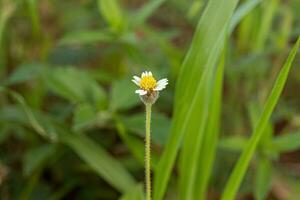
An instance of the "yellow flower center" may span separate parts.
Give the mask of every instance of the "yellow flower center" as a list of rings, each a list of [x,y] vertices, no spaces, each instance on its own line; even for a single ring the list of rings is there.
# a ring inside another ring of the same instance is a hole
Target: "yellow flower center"
[[[157,82],[153,76],[144,76],[142,79],[141,77],[140,86],[143,90],[152,90],[156,87],[157,83]]]

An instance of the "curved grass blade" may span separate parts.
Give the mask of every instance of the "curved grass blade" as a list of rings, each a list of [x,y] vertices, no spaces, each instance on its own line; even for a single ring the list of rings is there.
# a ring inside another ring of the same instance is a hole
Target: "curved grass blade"
[[[261,23],[255,40],[253,44],[253,46],[254,50],[258,51],[262,51],[264,46],[271,31],[273,21],[277,12],[279,4],[279,0],[267,0],[269,1],[264,1],[263,8],[263,13],[261,17]]]
[[[231,33],[241,20],[250,12],[260,3],[263,1],[261,0],[248,0],[248,1],[244,3],[240,6],[239,7],[234,14],[231,21],[229,28],[229,33]]]
[[[235,199],[238,189],[245,174],[248,167],[250,161],[263,134],[272,113],[278,101],[283,89],[287,79],[291,66],[292,62],[294,59],[299,47],[300,41],[300,36],[298,39],[279,74],[265,105],[263,112],[253,133],[252,136],[234,168],[233,172],[232,172],[224,190],[221,200],[231,200]]]
[[[214,85],[212,92],[211,102],[209,108],[209,112],[207,126],[205,129],[205,133],[202,146],[200,158],[199,156],[198,161],[198,169],[202,169],[197,171],[196,180],[194,191],[194,199],[205,199],[205,192],[207,188],[214,160],[216,150],[218,141],[218,136],[220,128],[220,122],[221,106],[223,82],[224,69],[226,52],[226,46],[223,52],[221,59],[217,69],[216,74]]]
[[[198,24],[196,32],[189,50],[182,65],[177,84],[174,113],[174,118],[172,124],[172,130],[164,152],[156,170],[154,182],[154,200],[162,200],[166,191],[167,185],[182,137],[187,133],[187,129],[189,129],[190,133],[198,133],[201,128],[199,125],[199,116],[202,116],[205,120],[207,113],[207,106],[205,106],[209,99],[210,94],[206,95],[207,94],[200,89],[205,89],[206,92],[210,93],[209,86],[206,86],[207,81],[212,81],[208,77],[203,75],[203,73],[211,76],[215,70],[215,65],[218,59],[220,52],[220,50],[223,45],[226,28],[238,0],[221,0],[210,0]],[[188,176],[196,173],[195,165],[193,165],[193,169]],[[194,178],[185,180],[190,180],[193,184]],[[201,137],[197,142],[200,142]],[[200,145],[196,147],[199,149]],[[197,158],[199,156],[193,155]]]
[[[215,81],[211,100],[211,104],[209,108],[209,113],[208,120],[201,151],[201,155],[200,155],[197,168],[202,170],[198,170],[196,178],[196,182],[194,190],[195,191],[194,198],[201,199],[206,199],[205,194],[208,184],[211,171],[213,165],[216,148],[218,141],[219,124],[221,108],[222,89],[223,73],[225,61],[225,49],[216,73],[216,81]],[[231,34],[234,29],[239,22],[262,1],[260,0],[248,0],[248,1],[239,6],[233,15],[228,29],[228,34]]]

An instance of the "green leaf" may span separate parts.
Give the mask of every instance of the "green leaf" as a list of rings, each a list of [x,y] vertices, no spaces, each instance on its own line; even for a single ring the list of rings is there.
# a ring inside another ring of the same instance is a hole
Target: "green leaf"
[[[155,112],[153,112],[152,123],[153,124],[151,128],[152,128],[151,135],[152,138],[154,143],[164,145],[168,137],[169,130],[171,125],[170,122],[169,118],[168,118],[162,114]],[[138,113],[140,114],[135,114],[130,116],[122,117],[121,118],[122,124],[123,122],[127,129],[137,134],[142,137],[146,136],[145,135],[145,115],[142,113]]]
[[[89,104],[81,104],[77,105],[75,110],[74,112],[73,127],[74,131],[76,131],[88,129],[96,127],[101,127],[107,124],[111,117],[111,114],[105,111],[103,111],[97,112],[94,107]]]
[[[0,87],[0,92],[4,92],[10,95],[23,109],[26,115],[28,120],[28,124],[32,126],[35,131],[43,137],[48,139],[52,141],[56,141],[57,140],[57,136],[56,132],[55,127],[53,127],[52,123],[49,118],[43,115],[39,112],[35,112],[26,104],[25,100],[22,96],[15,92],[10,90],[3,87]]]
[[[218,145],[220,148],[231,151],[237,152],[241,152],[246,146],[247,142],[247,138],[240,136],[231,136],[233,137],[228,137],[221,139]]]
[[[55,151],[55,149],[53,145],[49,144],[48,145],[44,145],[31,149],[30,150],[26,152],[24,160],[23,169],[24,173],[26,176],[30,175],[44,163]]]
[[[261,51],[263,48],[271,31],[272,31],[272,22],[276,15],[279,3],[279,0],[266,0],[268,1],[264,1],[263,6],[261,19],[263,19],[260,22],[260,26],[258,27],[258,31],[256,39],[253,44],[254,49],[258,51]]]
[[[134,14],[131,18],[130,21],[131,25],[133,28],[142,24],[144,24],[147,19],[166,1],[167,0],[152,0],[150,1],[149,1],[140,9],[136,12]]]
[[[269,120],[272,113],[278,101],[283,89],[287,79],[291,66],[293,60],[298,50],[300,42],[300,36],[298,39],[279,74],[265,105],[264,109],[253,133],[252,136],[234,168],[233,172],[232,172],[222,195],[222,200],[231,200],[235,199],[237,191],[245,174],[248,167],[249,163],[264,132]]]
[[[255,177],[254,194],[256,200],[265,200],[271,187],[273,173],[273,169],[271,161],[266,157],[262,157],[258,159],[257,166]]]
[[[291,133],[275,137],[272,142],[272,149],[280,153],[281,153],[287,152],[294,151],[300,148],[300,133],[298,132],[296,133]]]
[[[68,145],[72,150],[76,152],[81,159],[82,159],[93,169],[102,177],[115,188],[121,192],[126,192],[131,190],[134,186],[136,184],[134,179],[122,165],[110,155],[106,153],[105,149],[104,149],[86,136],[81,134],[74,134],[60,128],[60,140],[64,143]]]
[[[6,92],[12,96],[23,108],[29,120],[29,124],[41,135],[49,139],[53,140],[53,136],[57,137],[55,139],[69,146],[94,170],[105,180],[122,193],[130,190],[136,183],[132,176],[128,172],[120,163],[107,153],[103,148],[87,137],[78,133],[72,133],[68,131],[66,127],[61,127],[57,125],[57,123],[53,122],[45,115],[40,114],[38,115],[34,113],[31,109],[26,103],[22,96],[19,95],[19,94],[2,87],[0,87],[1,92]],[[50,126],[54,129],[49,129]]]
[[[108,42],[113,40],[113,35],[106,31],[98,30],[92,30],[90,31],[79,31],[68,33],[60,40],[60,44],[64,44],[62,45],[69,44],[96,44],[100,42]]]
[[[140,163],[141,165],[142,166],[143,166],[145,161],[144,152],[145,147],[143,142],[135,136],[128,134],[125,128],[124,124],[121,123],[123,122],[117,121],[116,123],[116,127],[118,131],[118,133],[123,141],[127,146],[132,153]],[[158,162],[158,158],[156,154],[153,152],[152,151],[151,160],[151,167],[153,170],[156,166]]]
[[[34,63],[28,63],[20,66],[10,75],[7,81],[8,84],[16,84],[24,82],[32,79],[40,75],[40,74],[44,67],[42,64]]]
[[[23,110],[16,106],[9,106],[7,105],[0,108],[0,122],[12,122],[22,124],[27,124],[28,122],[27,117]]]
[[[194,193],[194,198],[201,199],[206,199],[205,191],[206,191],[213,166],[216,150],[218,142],[218,137],[220,129],[220,120],[221,108],[223,85],[224,67],[225,63],[226,49],[224,49],[221,59],[216,72],[215,82],[213,87],[212,94],[211,102],[209,106],[209,113],[207,121],[207,125],[205,129],[205,134],[203,139],[203,143],[200,156],[198,159],[198,169],[197,174],[195,184]]]
[[[154,191],[154,200],[159,200],[163,199],[172,170],[181,140],[185,136],[181,157],[180,176],[181,199],[191,198],[193,194],[195,180],[197,168],[197,163],[201,147],[208,111],[208,107],[214,78],[215,68],[225,37],[228,24],[231,16],[238,1],[234,0],[227,1],[210,0],[207,5],[201,18],[198,24],[196,32],[191,45],[182,65],[176,87],[175,104],[171,133],[164,152],[158,166],[155,174]]]
[[[98,0],[98,4],[99,10],[103,17],[105,19],[112,29],[118,33],[120,33],[124,27],[126,22],[124,17],[125,17],[122,13],[118,3],[116,0]]]
[[[74,112],[74,120],[73,129],[77,131],[83,128],[88,127],[96,123],[97,113],[93,107],[91,105],[87,104],[79,104],[76,108]]]
[[[135,106],[141,102],[138,96],[134,92],[136,88],[136,87],[130,80],[130,78],[126,77],[125,79],[119,80],[113,83],[111,93],[111,97],[110,106],[111,110],[115,111],[116,110],[124,110],[132,108],[134,106]]]
[[[143,187],[143,185],[139,184],[133,188],[121,197],[119,200],[144,200]]]
[[[106,98],[104,90],[100,86],[87,72],[77,69],[73,67],[61,67],[57,68],[48,69],[44,75],[44,78],[50,90],[62,97],[67,99],[73,102],[86,102],[96,106],[99,109],[106,107]]]
[[[1,4],[0,24],[0,46],[2,46],[2,41],[4,33],[7,23],[14,13],[16,9],[17,5],[17,2],[7,1],[2,1]]]
[[[231,33],[241,20],[260,3],[263,1],[261,0],[248,0],[240,6],[238,8],[235,12],[233,16],[232,17],[231,22],[229,28],[229,32]]]

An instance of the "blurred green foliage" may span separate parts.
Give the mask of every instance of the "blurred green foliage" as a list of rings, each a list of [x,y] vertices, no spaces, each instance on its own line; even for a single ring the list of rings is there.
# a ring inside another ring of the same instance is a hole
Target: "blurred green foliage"
[[[261,115],[267,98],[276,78],[300,32],[300,2],[296,0],[285,1],[281,0],[152,0],[148,1],[128,0],[38,0],[0,0],[0,199],[104,199],[143,200],[144,162],[144,108],[137,95],[131,77],[145,70],[151,70],[157,78],[167,77],[170,83],[153,108],[152,133],[152,166],[154,177],[154,200],[167,199],[219,199],[234,166],[241,152],[246,149],[250,137]],[[277,107],[263,132],[238,194],[238,199],[299,199],[300,172],[299,167],[300,129],[300,98],[299,94],[300,72],[300,58],[297,54],[285,88]]]

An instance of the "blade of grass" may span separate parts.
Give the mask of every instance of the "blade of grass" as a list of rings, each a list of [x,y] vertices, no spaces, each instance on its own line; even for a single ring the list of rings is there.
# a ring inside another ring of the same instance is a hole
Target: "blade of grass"
[[[190,107],[194,110],[189,110],[186,117],[190,120],[185,122],[182,128],[180,127],[181,131],[183,129],[185,134],[180,157],[180,174],[179,181],[180,199],[193,199],[193,192],[195,185],[195,181],[197,169],[197,159],[200,154],[203,139],[208,115],[209,100],[211,99],[212,83],[214,79],[214,70],[212,66],[211,68],[207,68],[203,74],[203,78],[200,82],[199,89],[196,91],[201,91],[202,95],[195,96]]]
[[[208,107],[211,101],[211,97],[215,75],[215,66],[221,47],[219,44],[223,45],[229,22],[232,14],[237,3],[237,1],[227,1],[228,10],[227,11],[227,19],[221,32],[220,38],[216,38],[216,46],[211,47],[212,52],[207,59],[207,63],[204,63],[204,72],[199,84],[196,86],[195,90],[188,86],[193,86],[194,82],[190,81],[191,85],[187,84],[187,90],[196,92],[189,97],[190,100],[186,100],[189,107],[186,113],[180,113],[186,118],[182,120],[182,127],[178,128],[185,133],[185,135],[181,154],[179,187],[180,185],[180,199],[188,199],[186,200],[197,198],[193,196],[199,188],[196,188],[196,178],[201,150],[209,111]],[[214,8],[215,12],[219,12],[224,13],[222,4],[217,4]],[[192,74],[185,74],[190,77]]]
[[[270,151],[270,144],[272,140],[273,133],[273,129],[272,124],[269,120],[260,139],[258,146],[258,151],[256,161],[255,179],[254,183],[253,192],[256,200],[261,200],[265,199],[271,187],[273,166],[272,168],[271,158],[269,157],[267,152]],[[248,106],[249,114],[251,121],[251,125],[253,129],[254,129],[262,109],[261,110],[261,106],[257,103],[255,101]]]
[[[107,22],[110,25],[111,29],[117,33],[118,33],[122,32],[124,27],[125,27],[125,20],[124,15],[121,11],[121,9],[117,1],[115,0],[98,0],[98,5],[99,11],[103,17]]]
[[[218,141],[218,136],[220,128],[220,121],[221,105],[223,82],[223,76],[225,61],[226,50],[224,50],[219,64],[216,72],[216,76],[213,89],[212,94],[211,102],[209,108],[209,112],[207,126],[205,129],[205,133],[202,146],[200,158],[199,156],[198,161],[198,169],[202,169],[197,171],[196,180],[194,191],[194,199],[205,199],[205,192],[207,188],[209,179],[211,173]]]
[[[213,91],[209,113],[209,116],[203,142],[203,147],[201,150],[201,156],[197,159],[199,159],[198,167],[196,168],[200,169],[197,174],[196,178],[196,182],[194,190],[195,191],[194,198],[201,199],[205,199],[205,192],[207,188],[208,183],[212,167],[214,160],[214,156],[216,149],[218,139],[219,123],[220,112],[221,102],[222,86],[223,76],[223,71],[225,59],[225,52],[224,50],[223,55],[217,70],[216,80]],[[248,13],[257,5],[262,1],[260,0],[250,0],[241,5],[234,14],[230,23],[229,28],[229,33],[231,33],[235,27],[247,13]]]
[[[199,77],[201,77],[204,69],[206,69],[206,75],[212,74],[222,46],[226,27],[237,3],[237,0],[224,1],[210,0],[198,24],[196,32],[189,50],[182,65],[176,88],[176,92],[174,116],[172,124],[172,133],[165,147],[166,148],[160,160],[155,174],[154,191],[154,200],[162,200],[166,191],[167,185],[182,137],[186,134],[186,129],[190,127],[189,121],[194,118],[193,125],[198,124],[198,116],[202,116],[205,118],[206,109],[202,110],[197,108],[197,106],[202,106],[203,100],[211,95],[203,95],[201,88],[205,88],[206,91],[210,93],[210,90],[205,85],[205,81],[210,80],[207,76],[203,76],[202,81],[199,82]],[[194,168],[192,174],[194,174],[196,169]],[[204,116],[200,114],[204,112]]]
[[[205,193],[209,179],[211,171],[215,153],[218,136],[218,124],[220,112],[220,107],[221,95],[223,72],[224,62],[225,56],[223,52],[223,57],[220,63],[218,68],[216,81],[212,96],[212,103],[210,107],[209,115],[208,124],[204,138],[203,144],[203,148],[201,151],[201,155],[207,155],[205,156],[200,156],[199,161],[199,165],[197,168],[202,170],[198,172],[196,180],[196,185],[194,198],[201,199],[205,198]],[[262,1],[260,0],[249,0],[243,4],[237,9],[232,17],[229,27],[229,34],[231,34],[234,29],[239,22]]]
[[[272,184],[273,172],[273,168],[271,160],[270,160],[265,156],[259,156],[258,159],[257,167],[255,173],[255,179],[254,190],[253,192],[256,200],[262,200],[266,199],[270,189],[271,189]]]
[[[40,21],[38,13],[37,2],[37,0],[28,0],[26,1],[30,18],[32,26],[32,28],[33,36],[38,37],[40,34],[41,29],[40,26]]]
[[[0,76],[3,81],[4,77],[5,78],[6,69],[6,65],[7,59],[5,55],[6,50],[5,52],[4,38],[4,34],[9,20],[12,16],[17,6],[17,3],[7,0],[3,1],[0,1]]]
[[[253,48],[257,51],[261,51],[263,48],[271,30],[272,26],[272,22],[274,18],[279,4],[279,0],[267,0],[269,1],[265,1],[263,5],[263,13],[261,17],[262,20],[260,24],[258,33],[256,39],[253,44],[254,44]]]
[[[5,1],[1,2],[1,7],[0,22],[0,47],[2,43],[1,42],[3,38],[3,35],[7,22],[14,12],[16,7],[16,3],[9,1]]]
[[[289,39],[292,31],[294,18],[293,14],[291,10],[288,6],[284,7],[280,9],[282,9],[282,14],[281,21],[279,26],[280,28],[277,38],[277,46],[282,49],[286,49],[288,44]]]
[[[160,7],[166,0],[152,0],[145,4],[142,8],[138,10],[138,12],[133,15],[130,24],[131,22],[131,27],[133,28],[142,24],[150,17],[152,13]]]
[[[244,3],[240,6],[239,7],[234,14],[231,21],[229,28],[229,31],[231,34],[234,29],[243,18],[255,8],[258,4],[262,2],[262,0],[248,0],[248,1]]]
[[[235,199],[238,189],[244,176],[250,161],[256,149],[258,143],[264,131],[272,113],[277,103],[286,82],[291,66],[292,62],[294,59],[299,47],[300,41],[300,36],[298,39],[279,74],[271,92],[264,107],[263,112],[253,133],[252,136],[234,168],[233,172],[232,172],[222,195],[222,200],[231,200]]]
[[[119,200],[144,200],[143,187],[141,184],[139,184],[137,185],[128,192],[123,195]]]

